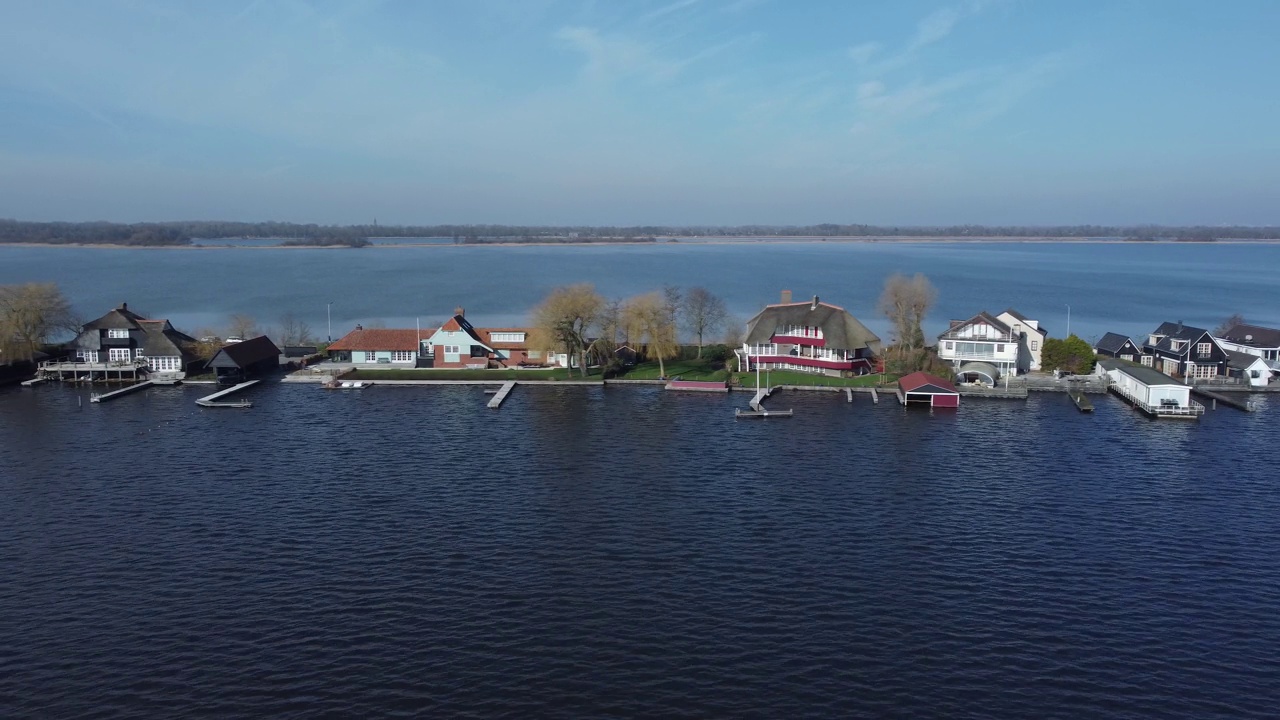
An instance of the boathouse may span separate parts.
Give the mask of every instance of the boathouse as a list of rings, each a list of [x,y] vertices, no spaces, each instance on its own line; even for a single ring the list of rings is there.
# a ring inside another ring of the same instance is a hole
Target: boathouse
[[[932,407],[947,407],[954,408],[959,406],[960,395],[952,383],[942,378],[923,372],[915,372],[898,379],[898,400],[904,405],[920,404]]]
[[[281,351],[267,336],[259,336],[247,340],[222,347],[208,363],[208,367],[214,370],[218,385],[234,385],[279,370],[279,359]]]
[[[736,350],[740,372],[757,369],[781,369],[835,376],[868,374],[877,371],[882,341],[844,308],[823,302],[815,295],[810,301],[792,302],[791,291],[783,290],[780,303],[767,306],[748,322],[747,337],[742,347]]]
[[[1105,374],[1109,381],[1112,392],[1124,399],[1138,409],[1152,417],[1196,418],[1204,412],[1204,407],[1190,398],[1191,388],[1184,383],[1151,367],[1147,367],[1122,360],[1106,358],[1098,361],[1098,374]]]
[[[330,345],[326,350],[330,359],[336,362],[349,362],[354,364],[391,365],[397,367],[411,367],[422,366],[421,360],[426,359],[432,330],[420,331],[413,329],[366,329],[358,325],[354,330]]]

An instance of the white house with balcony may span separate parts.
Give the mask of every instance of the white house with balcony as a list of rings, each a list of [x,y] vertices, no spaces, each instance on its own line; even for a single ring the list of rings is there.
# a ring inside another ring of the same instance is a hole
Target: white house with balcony
[[[1223,349],[1261,357],[1272,371],[1280,371],[1280,330],[1251,324],[1239,323],[1214,337]]]
[[[939,358],[952,365],[958,380],[993,385],[1006,375],[1039,369],[1041,351],[1046,334],[1036,321],[1028,319],[1012,310],[1007,310],[997,316],[984,311],[967,320],[952,320],[949,329],[939,336],[937,348]]]

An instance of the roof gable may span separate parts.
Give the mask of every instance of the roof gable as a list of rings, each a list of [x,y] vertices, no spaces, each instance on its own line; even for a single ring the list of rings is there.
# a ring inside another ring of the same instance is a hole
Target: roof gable
[[[208,364],[213,367],[231,367],[244,368],[255,363],[268,359],[278,359],[280,352],[279,348],[266,336],[258,336],[245,341],[225,346],[218,351]]]
[[[1130,337],[1116,333],[1111,332],[1107,332],[1099,339],[1095,345],[1095,349],[1107,352],[1118,353],[1122,351],[1127,343],[1133,345],[1136,350],[1137,346]]]
[[[940,393],[957,394],[958,392],[952,383],[942,378],[921,371],[917,371],[904,376],[898,380],[899,388],[905,393],[919,392],[930,393]]]
[[[957,332],[965,328],[983,324],[991,326],[998,331],[1008,335],[1012,335],[1012,328],[1004,322],[984,310],[967,320],[957,322],[953,321],[952,325],[943,333],[939,335],[939,337]]]

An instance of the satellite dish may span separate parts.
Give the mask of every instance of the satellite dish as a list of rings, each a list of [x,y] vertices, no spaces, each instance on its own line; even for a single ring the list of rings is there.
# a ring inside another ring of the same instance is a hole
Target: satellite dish
[[[1248,342],[1252,342],[1253,338],[1251,334],[1247,334],[1245,337],[1245,341]]]

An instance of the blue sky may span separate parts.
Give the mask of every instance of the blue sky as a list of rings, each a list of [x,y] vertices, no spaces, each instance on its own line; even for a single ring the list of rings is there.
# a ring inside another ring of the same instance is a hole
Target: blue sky
[[[1025,223],[1280,224],[1280,42],[1280,2],[1160,0],[809,2],[772,0],[313,2],[301,0],[64,2],[41,0],[0,4],[0,217],[40,220],[272,219],[306,222],[684,224],[863,222],[876,224]]]

